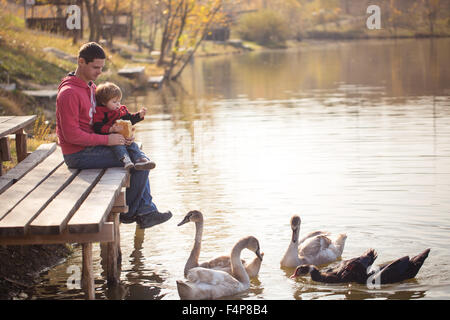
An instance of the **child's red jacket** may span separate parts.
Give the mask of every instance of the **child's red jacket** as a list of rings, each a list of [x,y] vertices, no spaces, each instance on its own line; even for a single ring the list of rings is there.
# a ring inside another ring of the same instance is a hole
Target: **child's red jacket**
[[[108,110],[106,106],[97,106],[93,118],[93,129],[95,133],[102,134],[110,134],[109,130],[116,120],[120,119],[125,120],[130,120],[133,125],[138,122],[142,120],[138,112],[133,114],[130,114],[126,106],[122,105],[119,109],[112,111]]]

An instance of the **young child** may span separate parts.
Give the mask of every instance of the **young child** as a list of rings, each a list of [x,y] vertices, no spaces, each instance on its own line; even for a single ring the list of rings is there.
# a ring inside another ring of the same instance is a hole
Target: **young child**
[[[138,112],[131,115],[126,106],[120,104],[122,96],[122,92],[118,86],[110,82],[106,82],[97,86],[95,95],[97,104],[93,118],[93,128],[95,133],[102,134],[108,134],[118,132],[120,128],[114,123],[119,119],[131,121],[132,125],[144,119],[146,112],[146,108],[143,108]],[[149,160],[134,142],[129,145],[124,145],[112,146],[113,150],[117,157],[124,165],[125,169],[129,170],[134,167],[137,170],[150,170],[155,167],[155,163]],[[137,159],[134,164],[130,159]]]

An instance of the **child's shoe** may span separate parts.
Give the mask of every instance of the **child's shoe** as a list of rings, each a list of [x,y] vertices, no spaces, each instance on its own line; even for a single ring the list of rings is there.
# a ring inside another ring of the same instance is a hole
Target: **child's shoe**
[[[139,159],[135,162],[134,167],[137,170],[150,170],[155,168],[156,164],[152,161],[143,157]]]
[[[121,160],[121,161],[124,165],[124,167],[127,171],[131,170],[134,166],[133,162],[130,160],[129,156],[125,155]]]

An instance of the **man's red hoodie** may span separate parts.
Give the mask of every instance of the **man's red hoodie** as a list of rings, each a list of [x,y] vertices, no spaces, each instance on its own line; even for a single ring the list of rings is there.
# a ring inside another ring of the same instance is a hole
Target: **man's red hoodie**
[[[58,93],[56,101],[56,131],[63,154],[70,154],[78,152],[89,146],[107,145],[108,141],[108,136],[94,133],[92,126],[93,115],[95,112],[95,84],[90,81],[90,86],[84,81],[71,73],[63,79],[58,88]]]

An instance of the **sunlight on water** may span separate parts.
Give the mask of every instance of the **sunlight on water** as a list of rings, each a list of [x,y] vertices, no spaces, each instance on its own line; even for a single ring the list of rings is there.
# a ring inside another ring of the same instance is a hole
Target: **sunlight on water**
[[[422,41],[417,42],[418,53],[402,58],[402,52],[410,50],[414,43],[406,42],[344,43],[296,52],[275,52],[197,61],[183,80],[186,93],[175,98],[164,92],[132,96],[127,103],[133,110],[143,104],[150,105],[150,116],[138,126],[137,139],[143,142],[144,150],[158,165],[151,175],[152,193],[159,210],[172,210],[174,216],[169,222],[144,231],[133,225],[121,225],[122,266],[121,287],[109,290],[103,279],[98,246],[95,250],[97,298],[124,299],[179,299],[175,280],[183,278],[183,268],[192,247],[195,229],[193,224],[177,225],[189,210],[198,209],[204,213],[205,222],[200,262],[229,252],[234,243],[243,236],[252,235],[258,238],[265,256],[258,278],[252,280],[250,291],[232,298],[243,299],[448,299],[450,295],[449,241],[450,217],[450,100],[449,62],[442,59],[435,61],[441,68],[438,78],[430,57],[442,57],[442,50],[450,47],[449,40],[438,40],[436,53]],[[293,282],[289,277],[294,269],[280,268],[279,263],[290,241],[291,233],[289,222],[294,213],[302,217],[301,235],[321,228],[334,234],[346,233],[348,237],[342,259],[357,257],[370,247],[377,249],[379,264],[407,255],[413,256],[430,247],[431,253],[416,278],[402,283],[383,286],[378,290],[355,284],[329,285],[316,283],[306,276]],[[78,248],[72,258],[46,275],[37,298],[82,298],[79,291],[65,289],[68,265],[82,263]],[[364,65],[360,56],[350,57],[352,52],[365,49],[367,61],[373,61],[377,52],[390,56],[378,67]],[[426,69],[414,63],[402,75],[390,73],[394,66],[419,59],[424,54]],[[321,62],[330,69],[325,73],[313,74]],[[253,259],[253,253],[243,251],[244,259]],[[352,72],[344,71],[353,65]]]

